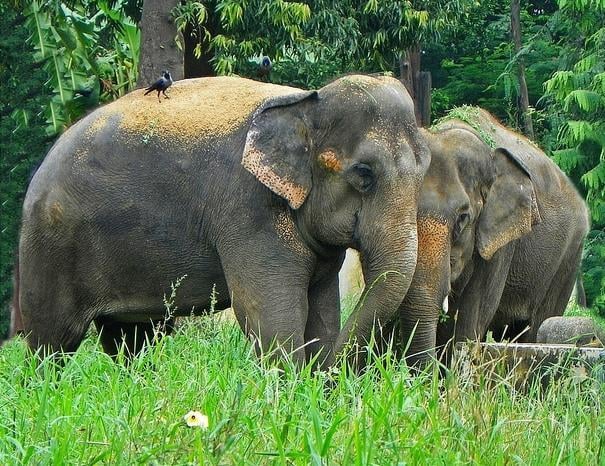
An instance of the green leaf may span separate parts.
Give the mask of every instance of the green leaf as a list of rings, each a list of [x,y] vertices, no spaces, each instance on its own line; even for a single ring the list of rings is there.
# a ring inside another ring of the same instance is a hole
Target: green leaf
[[[580,162],[581,158],[581,154],[574,148],[564,149],[553,151],[552,157],[555,162],[561,169],[567,173],[571,172],[577,167]]]
[[[596,92],[582,89],[577,89],[570,92],[564,100],[564,110],[568,112],[572,110],[573,106],[576,105],[581,110],[585,112],[596,112],[602,107],[605,102],[605,100],[603,96]]]
[[[593,126],[590,122],[582,120],[576,121],[568,121],[567,126],[569,129],[569,136],[566,142],[571,145],[576,145],[587,139],[592,139],[594,136]]]

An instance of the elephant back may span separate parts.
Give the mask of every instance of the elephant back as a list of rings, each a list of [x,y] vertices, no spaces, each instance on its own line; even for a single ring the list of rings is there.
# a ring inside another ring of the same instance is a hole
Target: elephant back
[[[223,139],[243,128],[250,120],[252,115],[268,98],[301,92],[299,89],[259,82],[237,77],[211,77],[176,81],[168,90],[169,98],[159,101],[155,94],[144,95],[144,89],[136,90],[94,112],[94,118],[87,131],[88,135],[92,136],[101,131],[109,124],[114,132],[127,142],[146,143],[152,140],[165,149],[169,149],[175,146],[186,147],[208,139]]]
[[[432,132],[441,132],[456,128],[469,130],[492,149],[503,148],[512,154],[523,170],[527,172],[534,183],[541,186],[546,190],[554,188],[558,190],[564,189],[573,191],[573,187],[565,174],[535,143],[517,132],[505,126],[487,110],[477,107],[463,106],[454,109],[432,127]]]

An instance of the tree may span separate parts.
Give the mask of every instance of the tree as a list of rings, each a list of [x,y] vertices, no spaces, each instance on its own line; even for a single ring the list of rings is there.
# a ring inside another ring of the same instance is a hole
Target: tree
[[[605,316],[605,236],[603,232],[605,225],[605,5],[601,2],[588,2],[580,0],[558,0],[562,15],[560,19],[563,24],[561,38],[565,43],[561,62],[563,66],[545,83],[546,91],[544,99],[550,111],[548,115],[555,141],[553,157],[559,166],[578,182],[580,188],[585,192],[593,223],[593,230],[589,235],[585,253],[584,270],[585,286],[588,303],[598,308]],[[570,42],[569,37],[576,38]]]
[[[517,61],[517,75],[519,92],[518,101],[519,110],[523,123],[523,131],[530,139],[534,138],[533,126],[531,116],[529,113],[529,99],[525,73],[525,64],[521,53],[522,50],[521,41],[520,0],[511,0],[511,33],[513,40],[515,53]]]
[[[33,60],[34,50],[27,40],[29,34],[25,24],[26,18],[11,7],[0,5],[0,29],[7,33],[0,35],[0,79],[3,97],[0,101],[0,197],[0,294],[0,340],[7,334],[9,322],[8,304],[12,294],[12,272],[17,244],[16,238],[19,232],[21,204],[31,172],[41,159],[53,138],[45,132],[45,121],[42,111],[51,99],[52,93],[50,88],[46,85],[47,75]]]
[[[50,135],[57,135],[81,116],[86,110],[106,101],[115,99],[132,89],[136,80],[140,37],[138,29],[133,20],[124,11],[129,5],[127,0],[115,0],[112,7],[107,1],[82,0],[71,2],[69,6],[64,3],[32,0],[25,9],[26,23],[31,35],[29,40],[36,50],[34,60],[46,70],[54,95],[45,111],[48,124],[47,131]]]
[[[179,80],[184,78],[184,59],[182,51],[178,48],[176,43],[177,29],[171,14],[174,9],[180,4],[180,0],[144,0],[141,19],[139,25],[141,32],[141,52],[138,70],[139,74],[136,86],[140,88],[154,82],[159,77],[162,70],[170,70],[173,80]]]
[[[521,119],[518,110],[519,86],[517,76],[517,57],[524,57],[529,104],[535,108],[539,108],[539,101],[543,94],[543,83],[557,70],[561,47],[555,38],[559,33],[557,8],[548,1],[522,2],[520,14],[521,26],[525,38],[521,53],[516,53],[510,37],[510,0],[485,0],[459,18],[456,26],[445,31],[438,41],[424,47],[423,64],[431,72],[434,88],[432,96],[433,103],[432,108],[437,117],[443,116],[448,109],[462,105],[477,105],[485,108],[513,127],[517,127]],[[532,112],[534,130],[538,138],[543,138],[547,131],[545,118],[538,112]]]
[[[302,24],[310,18],[310,7],[303,3],[280,0],[251,0],[244,2],[236,0],[212,0],[201,2],[189,0],[176,7],[173,11],[178,31],[183,34],[181,45],[185,52],[186,77],[215,74],[223,75],[246,70],[246,65],[250,59],[268,54],[272,59],[280,59],[296,46],[297,41],[302,40]]]

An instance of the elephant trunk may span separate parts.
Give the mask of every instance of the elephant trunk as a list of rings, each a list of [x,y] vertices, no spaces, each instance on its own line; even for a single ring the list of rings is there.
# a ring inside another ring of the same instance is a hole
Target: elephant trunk
[[[356,307],[339,334],[335,347],[335,354],[339,354],[349,345],[355,345],[355,351],[349,353],[353,367],[358,369],[365,365],[365,354],[371,339],[373,329],[378,333],[394,318],[410,284],[416,262],[417,247],[416,220],[415,213],[403,219],[393,216],[387,224],[384,220],[376,220],[373,224],[373,228],[366,231],[360,228],[358,232],[359,247],[365,283],[365,289]]]
[[[411,366],[422,366],[433,358],[435,353],[437,326],[440,310],[436,304],[434,294],[425,287],[417,286],[413,281],[400,309],[400,313],[398,317],[398,340],[405,350],[406,362]]]
[[[450,287],[450,252],[449,229],[445,221],[434,218],[419,218],[418,223],[418,260],[413,279],[408,291],[400,307],[397,318],[400,342],[406,350],[406,359],[409,365],[423,365],[435,356],[437,326],[442,309],[442,304],[448,295]]]

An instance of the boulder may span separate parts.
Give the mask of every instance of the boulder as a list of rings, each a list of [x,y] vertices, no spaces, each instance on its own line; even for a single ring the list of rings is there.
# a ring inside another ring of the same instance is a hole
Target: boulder
[[[605,340],[605,332],[597,326],[593,320],[589,317],[562,317],[552,317],[545,320],[540,327],[537,333],[537,343],[554,344],[572,344],[578,346],[582,346],[603,347]]]

